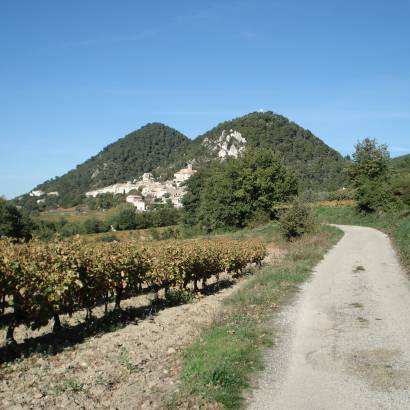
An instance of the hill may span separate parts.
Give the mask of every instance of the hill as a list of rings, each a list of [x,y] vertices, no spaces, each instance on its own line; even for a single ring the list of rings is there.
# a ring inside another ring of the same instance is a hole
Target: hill
[[[187,137],[174,129],[160,123],[150,123],[107,146],[98,154],[64,175],[47,181],[39,185],[34,189],[49,192],[57,191],[59,195],[59,203],[65,207],[73,206],[79,203],[84,193],[93,189],[136,178],[147,172],[151,172],[162,166],[168,166],[177,158],[184,157],[184,152],[190,141]]]
[[[197,168],[214,160],[221,160],[228,156],[237,156],[241,151],[256,148],[270,148],[282,159],[285,164],[295,169],[299,175],[302,189],[331,190],[339,187],[344,183],[343,170],[346,161],[340,154],[310,132],[284,117],[270,112],[255,112],[220,124],[192,141],[176,130],[160,123],[150,123],[107,146],[98,154],[64,175],[47,181],[34,188],[48,193],[58,191],[58,197],[47,197],[51,205],[54,200],[55,206],[72,207],[82,202],[85,192],[119,182],[123,182],[141,177],[144,172],[151,172],[158,178],[164,180],[170,178],[174,171],[182,167],[189,161]],[[19,202],[28,207],[35,207],[36,199],[25,194]]]
[[[229,154],[234,155],[244,149],[265,148],[273,150],[283,161],[287,165],[296,170],[299,176],[302,189],[312,189],[331,190],[339,188],[344,182],[343,170],[345,166],[345,160],[340,153],[331,148],[309,131],[290,121],[286,117],[270,112],[255,112],[220,124],[211,130],[200,136],[193,143],[193,158],[205,159],[211,157],[223,157]]]
[[[393,168],[397,171],[405,172],[409,172],[410,174],[410,154],[409,154],[394,158],[391,161]]]
[[[393,172],[393,187],[395,194],[401,198],[404,202],[410,205],[410,154],[394,158],[391,161]]]

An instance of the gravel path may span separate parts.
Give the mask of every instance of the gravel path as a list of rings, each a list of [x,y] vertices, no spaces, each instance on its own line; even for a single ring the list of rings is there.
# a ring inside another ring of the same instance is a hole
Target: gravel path
[[[282,313],[274,325],[278,335],[277,347],[266,356],[266,368],[259,379],[259,388],[253,392],[253,396],[249,401],[249,409],[307,410],[332,409],[372,409],[410,409],[410,282],[400,265],[387,236],[379,231],[369,228],[346,226],[339,226],[346,234],[316,268],[312,280],[304,285],[297,301]]]

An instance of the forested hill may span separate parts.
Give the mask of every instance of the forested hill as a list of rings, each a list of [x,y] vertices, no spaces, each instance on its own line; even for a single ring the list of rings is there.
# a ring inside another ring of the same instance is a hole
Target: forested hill
[[[70,207],[80,203],[86,192],[93,189],[138,178],[145,172],[152,172],[155,176],[164,179],[171,178],[174,171],[184,166],[188,161],[193,162],[194,168],[200,168],[202,164],[228,156],[237,155],[242,151],[260,147],[272,149],[287,165],[295,169],[299,175],[302,189],[329,190],[339,188],[344,182],[344,172],[345,160],[341,155],[307,130],[279,115],[269,112],[255,112],[220,124],[194,140],[189,139],[178,131],[160,123],[150,123],[109,145],[98,154],[64,175],[45,182],[34,188],[47,192],[58,191],[59,198],[54,197],[59,206]],[[19,202],[23,204],[31,202],[35,205],[36,199],[27,195]]]
[[[303,189],[321,189],[326,190],[339,188],[345,181],[345,176],[343,172],[346,162],[342,155],[327,145],[309,131],[290,121],[286,117],[269,112],[255,112],[220,124],[199,137],[194,141],[196,157],[207,156],[209,150],[217,155],[215,147],[221,145],[219,141],[224,129],[227,133],[231,130],[240,132],[246,143],[238,143],[238,147],[242,145],[247,149],[254,147],[267,148],[272,149],[278,156],[282,158],[285,164],[293,168],[298,172]]]
[[[46,192],[58,191],[61,203],[66,206],[71,206],[76,204],[84,193],[92,189],[130,180],[139,177],[146,172],[150,172],[161,166],[166,167],[176,158],[183,156],[190,141],[187,137],[174,129],[159,123],[150,123],[107,146],[98,154],[64,175],[45,182],[35,187]]]
[[[394,158],[391,160],[393,168],[397,171],[410,173],[410,154],[409,154],[398,157]]]

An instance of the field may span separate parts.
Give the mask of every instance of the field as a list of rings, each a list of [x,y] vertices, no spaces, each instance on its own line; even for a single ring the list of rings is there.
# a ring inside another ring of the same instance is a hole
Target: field
[[[87,320],[87,310],[74,310],[71,315],[60,314],[61,330],[52,333],[52,320],[40,327],[33,319],[40,319],[34,314],[39,311],[32,308],[28,309],[34,329],[27,328],[22,324],[15,329],[14,333],[17,345],[0,347],[3,362],[0,372],[0,402],[6,407],[14,405],[59,408],[77,408],[80,403],[87,408],[105,408],[116,402],[119,408],[128,408],[126,404],[131,398],[139,406],[162,397],[158,390],[171,388],[176,379],[178,352],[197,335],[198,329],[210,323],[216,313],[221,300],[230,294],[245,278],[238,274],[228,273],[228,269],[218,277],[214,276],[202,284],[198,282],[199,292],[193,293],[193,282],[188,286],[188,292],[169,291],[166,297],[162,290],[158,299],[156,289],[144,284],[142,294],[125,295],[121,303],[121,310],[115,309],[115,301],[111,299],[107,306],[107,314],[103,304],[96,304],[92,311],[92,320]],[[253,232],[249,230],[240,235],[254,240],[258,236],[268,245],[272,238],[273,226],[268,226]],[[33,292],[28,292],[26,308],[33,306]],[[226,234],[222,239],[225,245],[230,241],[239,242]],[[166,243],[158,242],[160,249],[167,249]],[[271,255],[276,255],[270,243]],[[221,243],[221,237],[215,241]],[[153,408],[150,403],[146,408]],[[135,384],[141,387],[136,389]]]
[[[186,395],[186,385],[180,378],[180,374],[186,374],[185,350],[198,336],[203,329],[213,325],[216,318],[226,316],[227,309],[232,313],[231,306],[242,304],[256,315],[267,309],[266,314],[275,310],[283,293],[285,300],[295,289],[295,284],[307,274],[310,266],[331,241],[328,233],[317,234],[305,241],[318,244],[316,256],[308,263],[299,266],[297,275],[292,274],[288,252],[292,259],[304,249],[307,242],[286,243],[281,239],[276,225],[272,223],[265,226],[217,236],[215,240],[224,242],[235,241],[262,240],[269,253],[262,270],[254,266],[240,275],[222,273],[219,278],[214,277],[202,285],[198,284],[199,292],[169,292],[167,298],[162,290],[158,299],[155,291],[145,286],[142,294],[130,295],[121,301],[121,310],[115,310],[115,300],[109,300],[106,313],[103,304],[94,306],[92,320],[86,320],[87,310],[75,310],[71,316],[61,314],[61,331],[52,333],[52,321],[34,331],[21,325],[15,329],[15,337],[18,343],[18,359],[5,355],[5,347],[0,347],[4,359],[0,369],[0,402],[4,407],[21,406],[60,408],[129,408],[129,402],[141,409],[163,408],[164,404],[181,403],[181,407],[191,408],[192,398],[210,408],[216,408],[205,399],[192,392]],[[273,301],[268,302],[264,299],[274,289]],[[273,266],[285,269],[277,276],[277,270]],[[259,327],[256,334],[260,336]]]

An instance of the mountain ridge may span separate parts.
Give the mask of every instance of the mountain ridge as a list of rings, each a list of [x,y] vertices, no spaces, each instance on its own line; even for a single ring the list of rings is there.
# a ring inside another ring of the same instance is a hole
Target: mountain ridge
[[[152,172],[156,178],[166,180],[178,169],[183,167],[187,162],[191,162],[198,168],[213,161],[220,160],[227,156],[236,156],[245,149],[260,148],[272,149],[282,160],[285,164],[295,169],[299,175],[303,189],[336,189],[344,182],[342,173],[345,163],[343,156],[309,131],[281,115],[268,112],[254,112],[221,123],[192,140],[177,130],[159,122],[149,123],[106,146],[98,153],[68,172],[38,185],[33,189],[48,192],[58,192],[59,196],[53,200],[60,206],[73,206],[81,202],[83,195],[89,190],[138,178],[145,172]],[[28,193],[23,198],[28,198]]]

